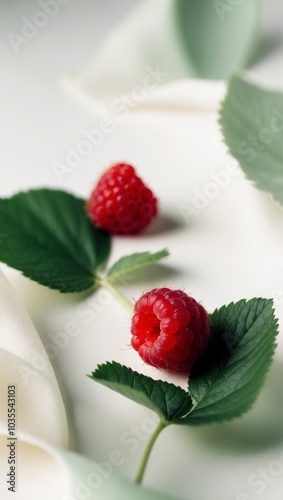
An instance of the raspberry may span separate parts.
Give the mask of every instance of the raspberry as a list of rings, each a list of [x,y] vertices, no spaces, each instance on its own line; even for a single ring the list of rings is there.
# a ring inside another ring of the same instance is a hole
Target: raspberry
[[[102,176],[93,191],[87,205],[87,210],[90,217],[95,223],[99,227],[108,231],[113,234],[121,234],[126,235],[138,233],[142,231],[146,228],[157,213],[157,200],[151,191],[136,174],[135,170],[131,165],[120,163],[108,169]]]
[[[132,338],[131,344],[145,362],[155,367],[190,373],[192,366],[204,350],[209,338],[209,323],[207,311],[197,301],[180,290],[172,290],[168,288],[159,288],[146,293],[136,302],[131,327]]]

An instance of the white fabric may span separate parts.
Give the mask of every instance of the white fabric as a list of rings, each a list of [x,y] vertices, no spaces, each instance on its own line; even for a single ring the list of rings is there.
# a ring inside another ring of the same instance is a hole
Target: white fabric
[[[68,430],[66,414],[56,379],[49,360],[35,328],[15,292],[0,271],[0,311],[1,325],[0,348],[0,378],[1,382],[0,405],[0,482],[1,500],[9,500],[12,495],[20,500],[57,500],[106,499],[121,498],[129,500],[133,498],[142,499],[145,493],[142,489],[115,476],[111,467],[103,468],[87,459],[66,450],[68,438]],[[8,386],[16,386],[16,493],[8,490],[7,475],[10,466],[7,462],[9,455],[8,443],[12,443],[14,438],[7,441],[8,435]],[[166,497],[146,491],[147,498],[154,500]]]
[[[223,82],[206,82],[196,79],[189,79],[184,77],[195,74],[180,39],[176,32],[175,19],[175,0],[146,0],[136,7],[130,15],[113,30],[100,49],[97,50],[93,60],[77,73],[65,75],[62,80],[65,89],[79,102],[96,113],[117,113],[117,101],[124,95],[134,96],[138,101],[137,109],[140,110],[146,107],[167,109],[171,106],[180,106],[195,109],[216,109],[220,99],[224,96],[225,86]],[[201,90],[204,85],[207,89],[204,99]],[[147,77],[149,81],[150,88],[147,87]]]
[[[121,22],[117,26],[96,50],[92,59],[76,72],[65,74],[62,78],[62,86],[77,102],[96,114],[119,115],[121,107],[118,103],[126,95],[135,103],[128,106],[127,111],[141,111],[148,108],[152,111],[197,110],[216,110],[225,94],[226,83],[222,81],[199,80],[195,77],[196,73],[190,60],[190,54],[186,51],[176,28],[174,6],[176,0],[144,0]],[[261,38],[258,51],[258,56],[249,72],[257,82],[264,85],[282,88],[282,77],[281,72],[283,52],[282,19],[282,2],[278,0],[265,0],[262,4]],[[149,75],[160,73],[161,77],[151,78],[151,88],[147,88],[146,82]],[[222,6],[227,4],[220,2]]]
[[[43,439],[57,446],[67,446],[68,436],[66,414],[55,376],[45,351],[37,333],[28,315],[10,285],[1,272],[0,277],[0,309],[1,325],[0,348],[0,377],[2,386],[0,412],[0,429],[3,434],[7,429],[7,387],[11,384],[16,384],[19,426],[18,431],[19,437],[23,433],[39,439]]]
[[[161,267],[154,267],[134,276],[123,288],[126,295],[136,298],[145,290],[161,285],[185,289],[211,311],[225,303],[255,296],[276,297],[276,313],[282,325],[283,277],[282,262],[283,234],[282,211],[273,204],[269,196],[256,190],[226,153],[218,127],[216,113],[186,113],[183,117],[176,113],[166,119],[161,115],[138,115],[129,123],[124,122],[101,146],[96,162],[106,166],[110,155],[127,158],[136,165],[143,178],[147,179],[161,201],[160,217],[150,230],[137,238],[114,238],[110,265],[123,255],[149,250],[154,252],[168,246],[171,254]],[[186,381],[145,365],[129,346],[128,312],[101,290],[89,296],[82,294],[67,296],[40,286],[6,268],[6,272],[40,331],[44,344],[56,341],[58,335],[70,321],[75,322],[81,333],[69,338],[66,347],[59,349],[53,361],[63,394],[69,402],[68,411],[70,422],[76,429],[75,449],[100,463],[108,460],[113,449],[121,452],[125,462],[115,469],[115,473],[130,480],[135,476],[144,447],[155,424],[149,411],[85,377],[105,360],[116,360],[142,373],[186,386]],[[282,453],[283,428],[282,423],[282,359],[283,347],[281,330],[272,371],[259,399],[250,413],[232,423],[196,428],[167,428],[156,443],[145,478],[145,486],[187,500],[189,490],[193,498],[206,500],[209,492],[217,493],[217,500],[236,499],[242,491],[248,495],[247,500],[257,500],[258,488],[249,484],[249,477],[270,466],[272,483],[266,484],[262,500],[279,500],[283,485],[283,475],[273,476],[272,464],[276,461],[274,471],[283,466]],[[30,471],[38,470],[43,482],[49,477],[48,488],[58,482],[58,490],[72,487],[68,475],[58,467],[58,453],[47,448],[47,442],[56,430],[50,421],[50,432],[44,434],[36,448],[25,448],[31,457]],[[94,178],[93,161],[83,165],[83,170],[68,176],[68,190],[88,196],[89,180]],[[29,394],[29,413],[33,426],[37,430],[36,414],[33,410],[37,404]],[[19,313],[15,303],[10,308],[14,323]],[[140,440],[132,433],[145,428]],[[42,186],[42,178],[38,172],[36,180]],[[113,475],[103,484],[111,486]],[[29,445],[31,436],[24,438]],[[94,498],[100,498],[96,489]],[[50,404],[57,407],[51,397]],[[24,480],[25,489],[30,484]],[[27,494],[22,500],[31,499]]]
[[[277,297],[276,312],[282,325],[283,275],[282,262],[283,232],[281,212],[266,195],[256,191],[239,170],[226,176],[232,159],[227,157],[217,125],[216,109],[225,92],[224,83],[172,79],[157,87],[137,109],[162,110],[159,116],[143,112],[120,124],[82,164],[59,182],[52,169],[52,161],[63,159],[67,143],[75,148],[83,136],[80,130],[94,127],[92,116],[86,125],[86,115],[72,109],[57,91],[54,81],[68,52],[78,51],[73,25],[62,16],[33,42],[20,55],[21,79],[13,66],[7,86],[18,91],[3,101],[1,108],[14,125],[4,133],[11,147],[3,161],[3,189],[7,195],[32,186],[53,185],[86,197],[100,171],[111,162],[122,159],[134,163],[142,176],[155,190],[161,201],[161,217],[151,231],[136,239],[115,239],[111,258],[113,262],[123,255],[145,250],[157,251],[168,245],[171,255],[164,267],[151,270],[126,285],[125,293],[136,298],[144,290],[154,286],[184,287],[211,311],[224,303],[256,295]],[[0,409],[0,500],[10,500],[5,479],[7,471],[6,439],[7,423],[6,384],[17,383],[18,491],[14,496],[20,500],[62,500],[138,498],[165,498],[164,494],[146,493],[112,475],[102,480],[100,490],[90,486],[98,467],[87,459],[67,451],[68,436],[66,414],[54,374],[41,341],[25,310],[2,274],[0,280],[0,378],[1,382]],[[133,479],[145,441],[133,452],[130,448],[136,440],[128,434],[150,418],[148,411],[92,382],[85,376],[101,362],[114,359],[152,376],[172,377],[145,366],[129,347],[129,331],[126,314],[114,303],[97,294],[90,298],[61,296],[34,284],[15,271],[5,270],[44,339],[51,333],[58,333],[68,320],[75,320],[81,328],[80,336],[70,339],[66,350],[58,350],[54,365],[65,401],[70,401],[68,415],[72,426],[76,427],[76,449],[100,462],[116,447],[125,454],[125,462],[119,470],[123,476]],[[278,470],[282,464],[282,367],[283,347],[281,330],[274,365],[267,384],[253,410],[242,419],[220,426],[210,426],[199,429],[171,428],[165,431],[156,446],[144,483],[183,499],[256,500],[259,496],[257,488],[249,483],[250,476],[263,469],[268,471],[269,482],[264,480],[260,499],[271,500],[281,498],[283,482]],[[122,77],[119,88],[110,86],[113,55],[120,42],[120,52],[125,49],[125,31],[111,34],[108,50],[82,72],[67,79],[70,91],[90,109],[111,114],[111,103],[126,89],[130,90],[144,78],[144,63],[138,66],[137,78],[126,87]],[[282,56],[277,46],[271,65],[258,64],[258,76],[278,82]],[[28,103],[30,122],[22,112],[19,130],[14,127],[19,118],[19,102]],[[141,33],[128,26],[135,42],[141,41]],[[68,35],[67,50],[61,43],[63,29]],[[39,72],[34,61],[45,61]],[[185,109],[186,113],[165,113]],[[126,431],[128,442],[120,439]],[[122,61],[117,59],[115,72]],[[58,108],[62,113],[57,124]],[[28,133],[22,134],[27,122]],[[46,36],[46,45],[39,43]],[[52,149],[57,140],[59,149]],[[84,41],[79,49],[80,59]],[[82,28],[78,40],[83,39]]]

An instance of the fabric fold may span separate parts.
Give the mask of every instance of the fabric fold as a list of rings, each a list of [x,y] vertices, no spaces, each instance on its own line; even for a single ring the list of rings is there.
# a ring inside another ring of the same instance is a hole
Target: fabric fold
[[[56,378],[38,334],[31,320],[12,287],[0,271],[0,318],[1,324],[0,347],[0,483],[1,499],[8,500],[13,492],[19,500],[44,500],[110,500],[117,498],[142,500],[146,496],[149,500],[170,499],[163,494],[146,491],[134,484],[127,482],[113,473],[113,467],[103,467],[78,454],[68,451],[68,429],[66,412]]]
[[[110,35],[98,50],[92,61],[76,73],[67,74],[62,77],[62,87],[78,102],[97,114],[115,115],[122,118],[129,112],[142,110],[149,107],[153,110],[168,109],[168,104],[176,106],[181,105],[190,109],[216,109],[225,92],[225,85],[223,81],[213,81],[196,79],[196,74],[179,32],[176,20],[176,0],[156,0],[153,4],[152,0],[146,0],[139,5],[112,31]]]

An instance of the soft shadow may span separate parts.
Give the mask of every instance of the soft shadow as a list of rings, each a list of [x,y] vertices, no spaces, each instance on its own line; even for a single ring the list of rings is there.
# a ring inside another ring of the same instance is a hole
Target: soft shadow
[[[31,286],[32,286],[33,298],[38,295],[38,299],[40,302],[53,305],[56,304],[56,307],[63,306],[67,304],[78,304],[82,300],[83,300],[93,293],[95,287],[92,287],[87,290],[77,292],[63,293],[57,290],[52,289],[27,280],[27,291],[29,292]]]
[[[136,270],[134,274],[134,280],[135,284],[144,285],[148,286],[152,283],[154,284],[163,282],[164,283],[170,282],[171,279],[182,275],[183,274],[182,270],[169,266],[162,264],[152,264],[150,266]]]
[[[195,428],[194,430],[201,440],[205,440],[208,446],[215,447],[220,450],[228,450],[237,453],[252,453],[281,445],[283,441],[283,363],[278,361],[274,362],[263,389],[258,399],[250,412],[230,423],[211,425],[213,426]]]
[[[263,35],[259,43],[259,46],[254,57],[253,58],[252,65],[258,64],[272,53],[276,48],[282,44],[282,37],[278,34],[276,34],[272,33],[274,34]]]
[[[171,233],[176,231],[183,227],[184,227],[184,223],[179,219],[176,218],[171,215],[164,214],[160,214],[152,223],[149,227],[142,235],[143,236],[160,235],[166,233]]]

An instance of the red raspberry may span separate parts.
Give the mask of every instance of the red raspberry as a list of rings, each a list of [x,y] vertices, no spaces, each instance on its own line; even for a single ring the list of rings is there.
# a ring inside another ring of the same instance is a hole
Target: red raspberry
[[[130,165],[121,163],[113,166],[106,171],[102,176],[94,189],[88,202],[87,208],[90,218],[94,221],[97,226],[114,234],[123,234],[125,235],[138,233],[145,229],[157,213],[157,200],[151,191],[136,174],[135,169]]]
[[[135,305],[131,328],[132,337],[131,344],[145,362],[155,367],[189,373],[193,365],[203,351],[208,341],[209,335],[209,323],[207,311],[198,303],[181,290],[172,290],[168,288],[160,288],[144,294]]]

